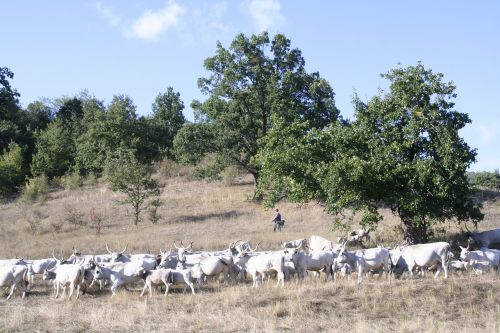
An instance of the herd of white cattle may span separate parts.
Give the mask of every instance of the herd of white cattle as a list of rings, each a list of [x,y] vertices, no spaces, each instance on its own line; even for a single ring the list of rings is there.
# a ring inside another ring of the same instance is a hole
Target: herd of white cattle
[[[435,279],[442,270],[447,279],[450,270],[473,271],[479,275],[488,270],[499,271],[500,259],[500,251],[487,248],[494,243],[500,243],[500,228],[480,233],[468,234],[482,249],[474,251],[470,250],[469,245],[461,248],[460,259],[454,260],[450,244],[446,242],[439,242],[395,247],[391,249],[380,246],[373,248],[348,251],[346,247],[349,242],[335,243],[319,236],[285,242],[281,243],[281,249],[274,251],[258,251],[258,244],[254,249],[249,241],[238,241],[230,243],[227,249],[219,251],[193,251],[192,243],[188,245],[172,243],[176,249],[164,252],[161,248],[159,254],[127,254],[125,249],[118,252],[111,251],[106,243],[107,254],[83,254],[75,248],[67,259],[56,257],[53,252],[51,258],[31,260],[21,259],[0,259],[0,287],[11,289],[6,299],[11,298],[16,289],[20,289],[23,299],[33,284],[37,275],[42,275],[43,281],[52,281],[55,299],[59,296],[60,288],[64,299],[68,287],[68,301],[76,291],[76,299],[81,293],[90,292],[95,283],[94,290],[105,288],[109,285],[113,297],[119,287],[138,282],[144,283],[140,297],[148,290],[151,297],[153,285],[164,285],[166,296],[171,285],[182,285],[185,293],[188,287],[193,294],[199,288],[211,277],[219,278],[223,275],[225,284],[246,280],[247,274],[251,276],[254,287],[266,280],[276,276],[278,286],[295,277],[301,282],[309,271],[315,275],[324,274],[325,280],[336,279],[339,272],[349,279],[352,272],[357,272],[357,282],[361,283],[364,275],[377,273],[390,278],[394,276],[398,277],[407,272],[412,279],[416,273],[421,275],[430,270],[436,270]]]

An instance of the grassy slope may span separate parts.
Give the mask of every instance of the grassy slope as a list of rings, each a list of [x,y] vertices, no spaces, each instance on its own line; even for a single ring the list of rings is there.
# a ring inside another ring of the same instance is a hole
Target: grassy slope
[[[190,331],[303,331],[313,329],[320,331],[343,331],[352,327],[356,331],[485,331],[492,332],[500,330],[500,279],[492,274],[480,277],[456,275],[447,281],[428,278],[411,281],[387,281],[376,278],[369,279],[359,287],[352,281],[322,282],[310,280],[302,286],[293,281],[281,289],[275,289],[273,284],[254,290],[247,286],[221,287],[215,282],[195,296],[176,293],[166,298],[157,294],[150,300],[139,299],[138,291],[128,292],[124,290],[114,299],[109,298],[109,291],[83,296],[81,300],[68,302],[50,299],[51,289],[38,283],[26,300],[21,300],[18,295],[11,301],[0,300],[0,331],[27,330],[58,331],[109,330],[160,331],[186,329]],[[76,191],[53,192],[45,203],[33,205],[5,204],[0,209],[0,257],[23,256],[29,258],[48,257],[54,249],[69,252],[75,245],[85,253],[104,253],[105,241],[115,248],[123,248],[126,244],[131,252],[157,251],[171,247],[172,240],[194,241],[194,249],[222,249],[235,239],[250,239],[267,249],[278,248],[279,241],[301,238],[314,234],[333,239],[339,235],[330,231],[330,217],[324,214],[318,205],[298,206],[287,204],[279,205],[287,222],[283,233],[272,233],[272,213],[247,200],[252,190],[247,178],[237,185],[228,187],[218,183],[201,183],[181,178],[167,179],[163,198],[165,205],[159,210],[163,218],[157,226],[145,221],[137,227],[132,226],[126,207],[115,203],[119,197],[102,187]],[[105,228],[99,237],[90,227],[75,227],[63,222],[69,207],[81,212],[86,220],[92,208],[104,217]],[[372,238],[373,243],[391,244],[397,241],[397,219],[388,212],[384,212],[385,220]],[[500,206],[497,202],[485,205],[486,220],[482,227],[486,229],[500,225]],[[36,235],[31,233],[27,220],[41,220]],[[445,225],[442,231],[456,232],[455,228]]]

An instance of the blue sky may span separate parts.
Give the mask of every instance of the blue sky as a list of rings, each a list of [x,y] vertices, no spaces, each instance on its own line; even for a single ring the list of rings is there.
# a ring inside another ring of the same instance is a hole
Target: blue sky
[[[444,73],[446,80],[454,81],[457,87],[456,110],[468,113],[474,122],[461,132],[467,142],[478,151],[478,162],[470,169],[475,171],[500,169],[500,105],[497,101],[500,91],[500,1],[420,1],[411,3],[403,1],[335,1],[259,0],[169,1],[161,0],[139,1],[26,1],[2,1],[0,27],[1,44],[0,65],[9,67],[15,75],[12,85],[20,92],[23,106],[42,97],[55,98],[64,95],[72,96],[85,89],[108,103],[114,94],[125,94],[133,98],[140,114],[150,113],[155,96],[170,86],[180,93],[185,105],[187,119],[193,119],[189,105],[193,99],[205,99],[196,86],[197,78],[204,75],[203,60],[214,54],[217,39],[227,47],[237,33],[252,34],[266,30],[273,34],[279,32],[291,39],[293,47],[301,48],[308,71],[318,71],[334,87],[337,105],[344,117],[352,117],[353,109],[350,103],[354,89],[365,101],[387,86],[380,74],[399,64],[415,65],[419,60],[434,71]]]

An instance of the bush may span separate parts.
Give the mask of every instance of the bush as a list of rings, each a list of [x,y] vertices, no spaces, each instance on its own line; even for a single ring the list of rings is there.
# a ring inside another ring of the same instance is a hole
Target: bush
[[[237,167],[235,166],[228,166],[222,173],[222,179],[223,183],[227,186],[233,185],[234,184],[236,179],[239,175],[239,171]]]
[[[84,226],[88,223],[87,222],[84,218],[84,214],[79,211],[74,207],[68,206],[64,207],[64,208],[66,212],[64,218],[63,216],[63,221],[66,223],[76,226]]]
[[[33,202],[37,201],[42,202],[46,199],[46,197],[49,192],[49,187],[48,180],[46,176],[42,174],[42,175],[29,179],[26,183],[21,195],[21,200],[28,202]]]
[[[161,200],[159,198],[155,198],[157,199],[154,199],[150,202],[148,210],[149,219],[153,224],[157,224],[161,218],[161,217],[158,213],[158,209],[162,204]]]
[[[89,214],[89,216],[90,228],[94,229],[97,236],[101,234],[104,223],[103,224],[104,219],[102,213],[99,212],[94,209],[92,209]]]
[[[84,178],[77,172],[71,172],[73,173],[68,173],[60,177],[60,183],[63,188],[67,190],[74,190],[79,188],[83,186],[84,182]]]

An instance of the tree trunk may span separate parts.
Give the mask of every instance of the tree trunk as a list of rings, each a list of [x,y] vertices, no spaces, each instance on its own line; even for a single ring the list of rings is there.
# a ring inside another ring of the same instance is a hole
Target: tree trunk
[[[250,172],[254,178],[254,192],[252,200],[255,201],[260,201],[263,199],[262,195],[257,193],[257,189],[259,177],[259,172],[257,171],[250,171]]]
[[[407,216],[400,215],[401,219],[404,238],[405,242],[410,245],[415,244],[427,243],[428,239],[428,230],[427,225],[425,222],[421,224],[417,225],[413,220],[413,219]]]

